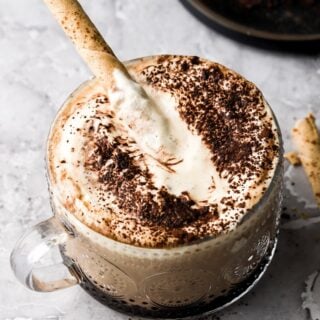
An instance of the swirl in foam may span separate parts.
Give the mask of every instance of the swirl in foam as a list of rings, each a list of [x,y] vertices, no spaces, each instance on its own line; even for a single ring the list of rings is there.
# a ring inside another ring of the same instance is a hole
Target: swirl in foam
[[[137,99],[138,95],[133,84],[119,72],[114,73],[116,86],[107,92],[97,80],[92,80],[80,88],[67,102],[59,113],[50,133],[48,156],[54,202],[58,202],[83,223],[100,233],[116,240],[140,246],[160,247],[173,246],[228,232],[235,228],[246,214],[263,196],[272,178],[278,160],[279,138],[272,114],[260,91],[252,84],[234,72],[218,64],[194,57],[165,56],[138,60],[129,65],[129,70],[134,79],[142,85],[153,101],[151,105],[145,106],[145,101]],[[145,152],[148,148],[161,149],[163,143],[164,150],[169,150],[170,158],[166,152],[158,159]]]

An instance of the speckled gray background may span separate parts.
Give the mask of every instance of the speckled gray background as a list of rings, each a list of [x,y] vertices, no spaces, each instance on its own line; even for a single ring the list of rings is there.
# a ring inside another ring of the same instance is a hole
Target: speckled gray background
[[[18,237],[36,223],[51,216],[46,184],[44,164],[44,152],[47,133],[56,112],[71,91],[90,76],[88,71],[43,4],[40,0],[0,0],[0,319],[64,319],[68,320],[97,319],[123,320],[129,318],[114,312],[96,302],[78,287],[48,294],[42,294],[29,291],[18,283],[10,270],[9,255]],[[312,111],[320,118],[320,55],[310,56],[266,51],[237,43],[209,29],[189,14],[177,0],[84,0],[81,1],[119,57],[124,60],[141,56],[162,53],[171,53],[197,55],[214,60],[234,69],[255,83],[261,88],[279,120],[283,132],[286,150],[292,149],[288,132],[296,119]],[[220,313],[218,317],[224,320],[295,320],[308,319],[308,312],[302,308],[301,294],[304,289],[304,282],[315,270],[320,269],[320,214],[313,204],[308,185],[301,169],[288,167],[286,173],[286,213],[292,218],[284,220],[278,248],[275,258],[269,270],[255,289],[239,302]],[[314,302],[320,304],[320,295],[318,291],[318,300]],[[315,320],[317,311],[312,311]]]

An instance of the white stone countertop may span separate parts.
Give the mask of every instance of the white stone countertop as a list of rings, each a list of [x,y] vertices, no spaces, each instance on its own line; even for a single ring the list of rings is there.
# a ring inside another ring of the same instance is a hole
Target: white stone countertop
[[[48,11],[40,0],[0,0],[0,319],[30,319],[97,320],[101,319],[124,320],[130,318],[108,309],[89,297],[79,286],[52,293],[35,293],[23,287],[15,278],[10,268],[9,257],[14,244],[21,234],[37,223],[51,216],[44,166],[44,151],[49,127],[58,109],[71,91],[90,76],[85,66]],[[153,54],[170,53],[196,55],[217,61],[235,70],[257,84],[262,90],[278,118],[283,134],[286,151],[291,149],[289,133],[296,119],[311,111],[320,119],[320,55],[300,55],[263,50],[235,42],[210,29],[195,18],[176,0],[82,0],[83,4],[119,57],[124,60]],[[320,212],[314,205],[307,182],[302,170],[286,166],[286,188],[285,205],[291,218],[283,220],[278,250],[269,269],[259,284],[239,302],[209,319],[230,320],[304,320],[317,318],[316,309],[310,314],[302,306],[302,294],[307,278],[320,268]],[[317,281],[318,291],[315,303],[320,305],[320,280]]]

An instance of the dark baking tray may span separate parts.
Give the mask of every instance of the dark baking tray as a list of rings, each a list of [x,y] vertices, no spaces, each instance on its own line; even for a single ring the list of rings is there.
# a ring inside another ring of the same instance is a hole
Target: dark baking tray
[[[295,44],[294,48],[300,48],[302,50],[307,48],[316,50],[320,50],[320,0],[310,0],[309,6],[305,0],[277,1],[260,1],[266,5],[258,5],[246,6],[237,4],[239,1],[231,0],[180,0],[190,11],[207,24],[221,32],[236,39],[263,44],[275,44],[284,43],[289,46]],[[269,2],[273,3],[270,8],[265,4]]]

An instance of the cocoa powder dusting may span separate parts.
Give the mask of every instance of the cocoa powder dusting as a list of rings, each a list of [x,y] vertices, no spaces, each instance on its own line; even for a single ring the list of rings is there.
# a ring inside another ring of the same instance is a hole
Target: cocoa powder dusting
[[[91,155],[87,160],[85,164],[87,169],[98,172],[99,181],[101,184],[102,195],[106,191],[110,192],[117,197],[119,209],[140,220],[142,225],[163,227],[167,229],[173,229],[182,227],[199,220],[203,223],[206,219],[210,219],[218,214],[216,206],[207,206],[198,208],[193,200],[189,197],[187,191],[178,197],[170,194],[164,187],[159,190],[153,185],[150,173],[147,168],[143,171],[137,163],[136,156],[121,151],[119,138],[115,138],[113,142],[110,142],[107,137],[95,141],[94,150],[90,151]],[[138,191],[142,180],[146,181],[149,192],[145,193]],[[141,161],[141,156],[138,160]],[[151,192],[156,190],[158,192]]]
[[[157,189],[152,180],[152,175],[148,169],[144,156],[138,149],[135,142],[113,134],[117,131],[112,123],[99,127],[98,132],[89,129],[83,134],[91,141],[86,147],[85,169],[89,173],[94,173],[98,176],[99,200],[110,211],[109,195],[113,196],[112,204],[118,208],[119,221],[129,221],[138,234],[141,227],[148,227],[152,232],[153,246],[167,246],[167,238],[171,238],[173,244],[187,243],[205,237],[221,233],[228,229],[228,224],[234,222],[245,213],[246,200],[251,199],[250,193],[242,194],[241,186],[249,179],[255,179],[261,184],[265,183],[266,172],[271,171],[274,165],[273,159],[278,156],[279,148],[272,117],[267,114],[264,100],[260,92],[255,86],[238,75],[215,63],[209,63],[197,57],[162,56],[140,72],[139,81],[146,83],[158,90],[172,94],[178,103],[177,110],[192,132],[200,136],[212,155],[211,159],[220,176],[226,179],[232,192],[239,196],[226,196],[218,203],[196,203],[186,191],[177,196],[172,194],[164,187]],[[122,240],[139,245],[139,241],[130,237],[125,224],[122,230]],[[230,209],[238,210],[233,221],[223,220],[223,215]],[[110,103],[106,97],[97,97],[96,103]],[[212,226],[216,221],[216,227]]]
[[[142,72],[147,83],[161,90],[170,92],[179,98],[178,110],[182,119],[186,121],[190,129],[200,135],[212,153],[212,159],[221,175],[226,172],[231,178],[238,177],[249,172],[256,175],[272,168],[272,160],[277,156],[279,147],[276,141],[272,127],[272,120],[266,114],[264,101],[261,93],[255,86],[238,75],[216,64],[208,66],[207,62],[195,57],[181,59],[168,56],[167,61],[155,66],[151,66]],[[261,120],[261,125],[257,127],[256,122]]]

